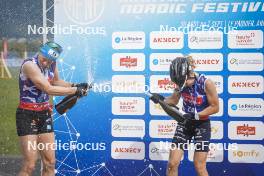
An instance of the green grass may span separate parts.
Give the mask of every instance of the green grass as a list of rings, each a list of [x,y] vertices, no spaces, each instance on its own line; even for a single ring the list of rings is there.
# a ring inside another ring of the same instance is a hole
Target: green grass
[[[19,100],[18,79],[18,75],[19,69],[17,68],[13,68],[11,69],[10,70],[12,75],[12,79],[1,79],[0,77],[0,155],[17,155],[21,152],[19,152],[18,143],[18,138],[16,132],[16,125],[15,114],[16,110]]]

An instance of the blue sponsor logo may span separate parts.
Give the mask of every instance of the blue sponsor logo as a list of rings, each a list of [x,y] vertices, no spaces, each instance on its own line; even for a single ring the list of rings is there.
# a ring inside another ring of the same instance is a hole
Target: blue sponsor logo
[[[115,40],[116,43],[120,43],[121,40],[120,37],[116,37]]]
[[[237,107],[238,108],[236,104],[233,104],[231,107],[231,109],[235,111],[236,109],[237,111]]]
[[[154,65],[158,65],[159,62],[158,59],[154,59],[153,62]]]

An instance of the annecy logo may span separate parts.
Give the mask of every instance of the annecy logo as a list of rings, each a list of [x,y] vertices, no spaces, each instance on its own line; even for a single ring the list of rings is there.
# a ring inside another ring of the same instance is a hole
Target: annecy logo
[[[179,37],[156,37],[153,39],[153,43],[179,43],[180,39]]]
[[[232,85],[232,87],[236,87],[240,88],[249,87],[247,88],[254,87],[252,88],[260,87],[260,82],[233,82]]]
[[[256,127],[252,126],[250,126],[245,124],[242,126],[237,126],[237,135],[249,136],[250,135],[256,135]]]
[[[83,25],[87,25],[95,22],[101,17],[104,11],[105,5],[105,4],[104,0],[65,0],[64,2],[63,0],[64,6],[64,8],[65,12],[69,19],[77,24]]]
[[[138,153],[142,152],[142,149],[141,148],[137,148],[129,147],[130,148],[122,147],[124,148],[119,147],[121,148],[116,148],[115,151],[117,153]]]
[[[194,61],[195,65],[215,65],[219,64],[220,60],[218,59],[198,59]]]

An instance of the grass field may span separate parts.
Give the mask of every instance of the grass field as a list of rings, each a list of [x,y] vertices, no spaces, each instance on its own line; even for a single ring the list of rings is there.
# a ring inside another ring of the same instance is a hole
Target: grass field
[[[19,99],[18,84],[18,75],[19,69],[17,68],[11,68],[10,70],[13,77],[12,79],[1,79],[0,77],[0,155],[17,155],[20,153],[18,147],[18,138],[16,133],[15,114]]]

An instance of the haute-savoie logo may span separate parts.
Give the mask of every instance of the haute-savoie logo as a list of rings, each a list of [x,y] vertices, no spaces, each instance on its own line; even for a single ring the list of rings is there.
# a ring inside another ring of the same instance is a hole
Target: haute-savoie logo
[[[228,47],[233,49],[240,48],[262,48],[263,46],[263,32],[260,30],[237,30],[239,31],[235,31],[228,34]]]

